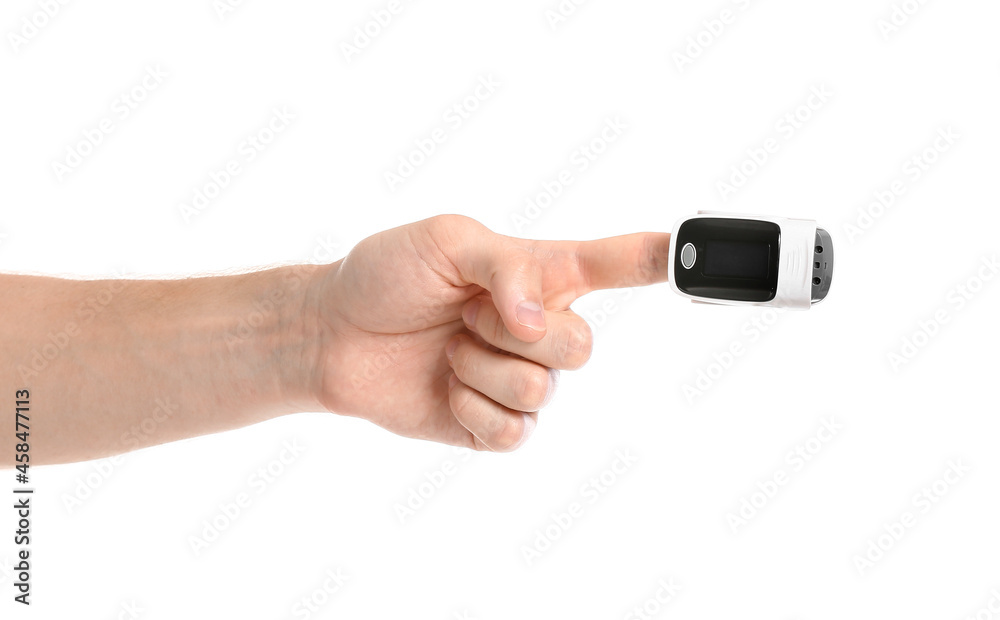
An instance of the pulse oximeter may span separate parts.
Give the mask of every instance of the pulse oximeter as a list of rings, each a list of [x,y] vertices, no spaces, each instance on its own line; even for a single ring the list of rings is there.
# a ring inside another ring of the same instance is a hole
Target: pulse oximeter
[[[686,217],[676,223],[670,240],[668,269],[671,287],[678,294],[698,302],[728,305],[750,305],[805,309],[823,300],[828,294],[832,279],[834,254],[831,235],[813,220],[699,211],[698,215]]]

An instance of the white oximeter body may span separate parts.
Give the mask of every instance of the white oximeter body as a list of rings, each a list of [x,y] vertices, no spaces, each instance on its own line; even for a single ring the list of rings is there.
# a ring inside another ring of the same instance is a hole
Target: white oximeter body
[[[676,222],[670,241],[668,268],[671,287],[678,294],[698,302],[729,305],[750,305],[806,309],[825,298],[829,290],[833,271],[833,247],[831,235],[812,220],[700,211],[697,215],[686,217]]]

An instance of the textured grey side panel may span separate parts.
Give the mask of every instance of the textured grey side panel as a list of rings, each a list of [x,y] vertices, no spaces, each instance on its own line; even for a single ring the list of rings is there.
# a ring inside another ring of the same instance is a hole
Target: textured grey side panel
[[[834,254],[832,237],[827,231],[821,228],[817,228],[814,253],[813,258],[814,262],[812,292],[812,302],[817,303],[823,300],[827,295],[831,287],[834,264]]]

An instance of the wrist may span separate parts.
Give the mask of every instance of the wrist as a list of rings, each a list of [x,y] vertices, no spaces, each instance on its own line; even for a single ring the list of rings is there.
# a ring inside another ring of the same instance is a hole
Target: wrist
[[[316,275],[321,268],[315,265],[291,265],[241,275],[192,279],[182,284],[185,309],[157,329],[165,340],[173,334],[181,334],[179,356],[203,360],[202,375],[197,370],[189,374],[186,382],[213,391],[217,407],[241,409],[253,421],[290,413],[321,410],[315,395],[315,367],[319,360],[320,342],[315,314]],[[185,363],[177,360],[178,368]]]
[[[274,379],[271,399],[280,414],[324,410],[318,397],[321,387],[318,369],[321,365],[323,343],[318,311],[320,304],[321,282],[326,266],[306,264],[297,264],[278,268],[262,273],[265,277],[253,286],[257,297],[238,327],[252,333],[253,354]]]

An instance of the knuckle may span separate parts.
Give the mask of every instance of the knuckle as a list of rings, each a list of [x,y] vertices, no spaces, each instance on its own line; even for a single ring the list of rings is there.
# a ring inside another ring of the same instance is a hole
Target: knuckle
[[[489,444],[494,451],[501,452],[509,451],[518,446],[522,438],[524,431],[524,423],[522,415],[515,415],[505,412],[501,412],[498,418],[497,423],[490,435],[490,439]]]
[[[547,400],[550,387],[549,374],[544,368],[535,368],[520,375],[515,397],[522,411],[538,411]]]
[[[479,235],[485,227],[477,221],[467,216],[454,214],[443,214],[434,216],[418,223],[426,234],[438,245],[453,248],[461,248],[463,241],[474,235]]]
[[[484,312],[485,307],[480,309],[480,317],[485,319],[487,322],[484,333],[484,337],[488,338],[489,342],[496,346],[503,347],[506,340],[507,332],[506,328],[498,312],[491,307]],[[482,317],[485,313],[486,317]]]
[[[459,228],[479,224],[476,220],[467,216],[456,214],[441,214],[429,218],[428,223],[433,230],[442,231],[450,231]]]
[[[452,391],[449,398],[452,411],[459,420],[468,418],[474,403],[474,398],[475,394],[472,390],[464,388],[460,385],[456,385]]]
[[[537,272],[541,270],[541,262],[533,253],[529,248],[515,244],[510,244],[504,251],[505,257],[507,264],[513,266],[519,273],[529,274]]]
[[[575,326],[564,331],[559,341],[558,352],[567,369],[574,370],[583,366],[590,358],[592,351],[593,337],[589,326],[585,323],[581,326]]]
[[[460,380],[465,381],[470,377],[475,375],[477,368],[476,358],[473,354],[472,348],[466,345],[465,341],[461,341],[456,348],[452,360],[452,368]]]

